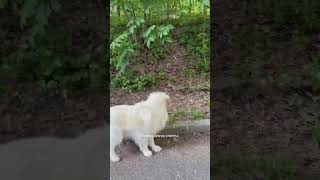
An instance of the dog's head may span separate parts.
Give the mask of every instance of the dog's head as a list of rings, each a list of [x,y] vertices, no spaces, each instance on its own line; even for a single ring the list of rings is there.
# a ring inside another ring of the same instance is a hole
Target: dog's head
[[[170,101],[170,96],[167,94],[163,92],[154,92],[150,94],[148,98],[148,100],[157,101],[164,102],[162,103],[168,104]]]
[[[153,107],[160,112],[161,112],[161,114],[157,113],[154,115],[156,116],[155,119],[159,120],[159,121],[161,124],[161,128],[164,128],[166,123],[167,122],[169,117],[168,116],[167,110],[168,104],[170,100],[170,96],[167,94],[163,92],[154,92],[150,94],[147,100],[147,103],[151,105]]]

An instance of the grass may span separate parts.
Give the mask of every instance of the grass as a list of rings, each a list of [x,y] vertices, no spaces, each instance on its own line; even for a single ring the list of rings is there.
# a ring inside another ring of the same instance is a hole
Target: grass
[[[320,147],[320,123],[319,118],[320,116],[319,107],[318,105],[314,107],[307,106],[307,108],[301,109],[300,113],[299,111],[301,117],[304,121],[304,124],[309,130],[312,135],[312,137],[316,144],[318,144]]]
[[[320,90],[320,53],[315,54],[312,59],[314,61],[304,66],[304,72],[303,77],[306,81],[311,87],[314,92],[319,92]]]
[[[176,82],[177,80],[177,76],[173,76],[175,75],[171,76],[170,75],[169,80],[171,82]]]
[[[210,23],[210,19],[209,15],[205,16],[201,15],[203,14],[197,13],[199,14],[194,14],[190,16],[189,14],[185,15],[181,15],[179,18],[166,20],[160,19],[159,18],[155,16],[151,16],[151,18],[149,22],[149,24],[164,24],[169,23],[174,25],[175,26],[195,25],[203,24],[204,23],[208,24]],[[120,19],[116,16],[112,16],[114,17],[111,17],[111,27],[119,27],[125,28],[125,27],[127,23],[127,19],[123,16],[122,15]]]
[[[311,41],[311,40],[306,34],[299,31],[295,31],[292,33],[292,37],[291,41],[292,47],[296,50],[300,51],[305,49],[310,45]]]
[[[161,70],[159,70],[161,71],[156,74],[156,80],[160,82],[160,81],[165,80],[167,79],[165,71]]]
[[[198,110],[194,109],[190,109],[188,110],[184,109],[180,109],[170,114],[169,115],[169,124],[174,124],[179,120],[200,120],[205,118],[205,114],[202,112]]]
[[[224,179],[227,177],[230,179],[244,179],[251,180],[249,179],[278,180],[292,180],[297,178],[298,172],[298,167],[297,162],[293,161],[286,157],[278,155],[252,155],[229,153],[223,153],[221,154],[216,154],[212,157],[213,169],[213,173],[216,179]]]
[[[210,69],[209,68],[210,62],[209,53],[210,55],[209,36],[209,32],[207,32],[208,29],[207,24],[204,24],[186,29],[186,27],[181,28],[181,33],[179,34],[178,41],[179,43],[184,45],[186,48],[189,54],[193,55],[196,60],[194,65],[195,70],[199,71],[197,72],[209,73]],[[186,72],[189,73],[191,72]]]
[[[317,125],[313,127],[312,130],[312,135],[316,143],[320,146],[320,125]]]
[[[189,79],[193,79],[195,76],[195,74],[194,69],[188,68],[185,72],[185,76]]]
[[[0,85],[0,97],[3,96],[4,96],[10,93],[10,88],[6,86],[2,85]]]
[[[143,75],[139,76],[135,76],[130,72],[126,71],[128,72],[125,74],[114,77],[111,81],[111,88],[121,88],[127,91],[136,90],[144,90],[148,87],[150,87],[156,83],[157,78],[156,74]]]
[[[193,88],[191,89],[205,91],[210,91],[210,80],[208,80],[198,85],[192,87],[191,83],[189,86]]]
[[[275,37],[282,39],[287,42],[287,48],[292,49],[294,54],[305,53],[312,61],[302,66],[301,71],[294,74],[291,74],[285,78],[285,75],[278,75],[276,85],[285,88],[293,85],[298,88],[303,86],[302,80],[307,85],[311,87],[314,92],[320,92],[320,56],[315,49],[308,52],[308,48],[312,43],[312,35],[299,29],[286,30],[286,35],[278,35],[273,24],[269,26],[254,24],[252,25],[242,25],[237,36],[235,38],[234,46],[241,49],[240,60],[242,62],[238,71],[240,76],[249,76],[244,78],[252,77],[257,86],[264,86],[263,81],[268,78],[262,65],[267,64],[273,52],[271,50],[275,43],[279,41],[274,41]],[[288,73],[285,68],[280,73],[284,74]]]

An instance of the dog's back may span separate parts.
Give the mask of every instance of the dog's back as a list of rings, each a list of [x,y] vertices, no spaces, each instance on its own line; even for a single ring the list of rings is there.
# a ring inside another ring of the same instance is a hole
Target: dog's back
[[[124,128],[126,126],[126,122],[130,117],[130,110],[131,106],[129,105],[117,105],[119,106],[114,106],[110,108],[110,125],[111,127],[115,127]]]
[[[145,121],[147,121],[151,119],[151,117],[152,113],[150,108],[146,106],[142,103],[138,103],[134,105],[123,105],[115,106],[110,108],[110,125],[112,128],[116,128],[125,129],[127,130],[139,128],[143,128],[144,126]]]

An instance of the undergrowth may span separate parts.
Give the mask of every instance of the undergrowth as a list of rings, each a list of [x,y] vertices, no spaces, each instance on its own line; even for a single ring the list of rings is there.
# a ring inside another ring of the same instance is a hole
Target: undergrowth
[[[133,75],[133,73],[129,71],[126,71],[126,72],[120,75],[115,76],[112,80],[111,83],[111,88],[121,88],[128,91],[135,90],[143,90],[148,87],[150,87],[156,83],[156,77],[154,74],[144,75]]]
[[[191,120],[193,121],[197,120],[201,120],[205,118],[205,114],[202,112],[198,110],[194,109],[179,109],[174,112],[169,114],[169,124],[173,124],[177,121],[182,120]]]
[[[27,82],[37,82],[42,87],[46,89],[79,88],[81,89],[92,88],[105,88],[106,70],[106,63],[107,53],[103,44],[98,47],[88,49],[80,54],[60,53],[72,49],[71,40],[69,35],[63,34],[59,37],[56,32],[50,37],[41,37],[37,38],[32,46],[30,45],[20,46],[18,50],[11,53],[5,57],[0,62],[0,70],[2,74],[6,74],[6,77],[1,78],[16,79]]]
[[[210,69],[209,70],[210,64],[210,49],[209,34],[208,29],[209,31],[209,27],[207,24],[203,24],[198,27],[193,27],[187,26],[181,29],[182,32],[178,35],[178,41],[183,44],[187,47],[188,52],[195,56],[195,69],[199,72],[201,72],[208,73]],[[202,18],[198,20],[201,22]]]
[[[292,180],[297,179],[298,171],[298,163],[283,156],[277,155],[250,155],[246,154],[226,153],[220,153],[216,154],[212,157],[213,167],[213,177],[219,179],[224,177],[228,177],[232,179],[248,179],[275,180]]]

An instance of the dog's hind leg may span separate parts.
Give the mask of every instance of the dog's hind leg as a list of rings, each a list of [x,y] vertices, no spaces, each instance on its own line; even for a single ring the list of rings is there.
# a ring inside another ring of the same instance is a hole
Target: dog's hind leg
[[[117,155],[115,151],[115,147],[121,143],[123,138],[123,134],[121,130],[113,129],[111,129],[110,132],[110,159],[112,162],[116,162],[120,160],[119,156]]]

